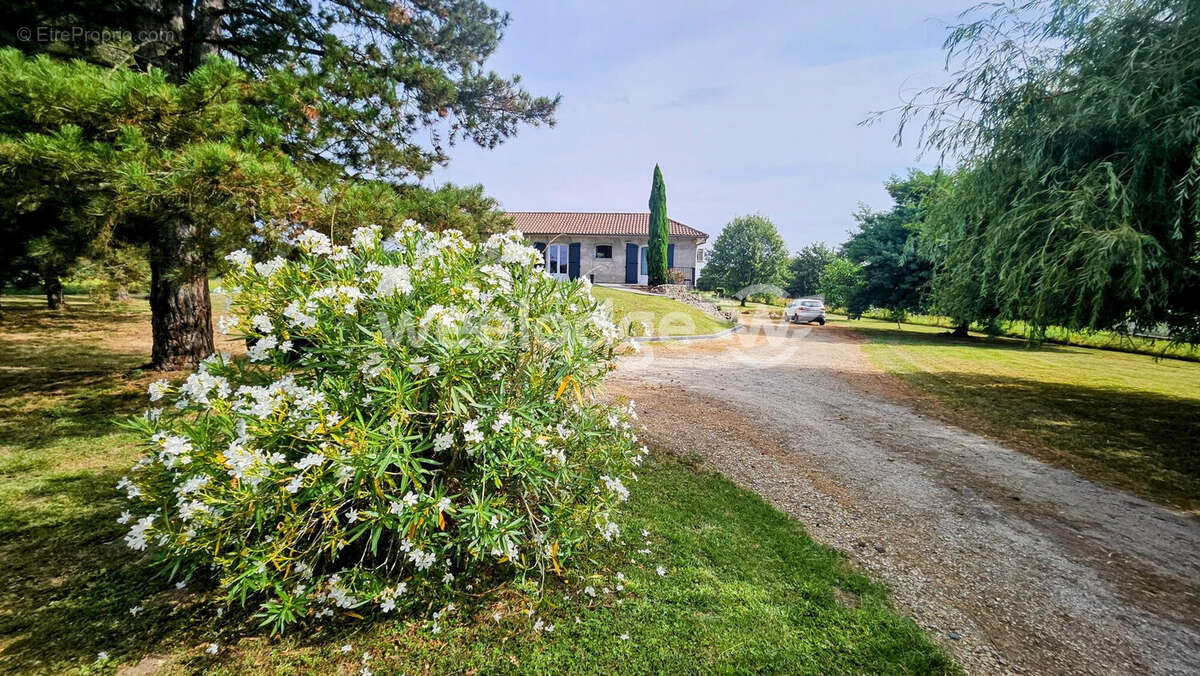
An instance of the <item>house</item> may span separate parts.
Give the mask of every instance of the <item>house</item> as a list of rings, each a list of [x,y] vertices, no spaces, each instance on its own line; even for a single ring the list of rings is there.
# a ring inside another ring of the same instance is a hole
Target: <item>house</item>
[[[595,284],[647,284],[647,249],[649,234],[649,214],[622,212],[507,212],[515,229],[521,231],[545,256],[547,272],[563,278],[585,277]],[[684,284],[693,286],[703,264],[703,251],[701,247],[707,240],[707,234],[674,220],[668,219],[668,268],[681,276]]]

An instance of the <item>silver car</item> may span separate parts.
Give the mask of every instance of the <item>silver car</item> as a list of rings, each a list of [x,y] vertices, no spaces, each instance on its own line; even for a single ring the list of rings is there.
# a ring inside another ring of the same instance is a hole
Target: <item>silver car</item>
[[[784,316],[786,320],[798,323],[810,323],[814,321],[823,326],[826,321],[826,309],[822,300],[816,299],[795,299],[785,309]]]

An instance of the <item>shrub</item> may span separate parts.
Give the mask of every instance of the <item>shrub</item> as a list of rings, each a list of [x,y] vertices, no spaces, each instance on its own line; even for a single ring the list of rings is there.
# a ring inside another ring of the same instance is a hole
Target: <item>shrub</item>
[[[125,542],[135,549],[153,548],[175,577],[212,569],[228,603],[255,603],[275,631],[306,617],[326,618],[339,610],[405,608],[488,575],[513,575],[536,592],[545,576],[559,574],[594,542],[619,534],[609,510],[629,494],[625,486],[644,455],[631,428],[635,410],[600,405],[589,394],[611,368],[621,338],[605,307],[595,300],[586,281],[556,282],[536,266],[542,258],[513,231],[473,245],[454,230],[436,235],[408,222],[385,240],[377,227],[355,230],[350,247],[335,246],[313,230],[300,235],[298,256],[255,263],[243,250],[229,255],[233,269],[226,278],[232,311],[219,326],[248,340],[248,360],[214,355],[177,388],[162,380],[149,388],[152,401],[174,397],[174,406],[152,410],[131,424],[147,436],[149,452],[120,483],[134,506],[121,518],[132,525]]]

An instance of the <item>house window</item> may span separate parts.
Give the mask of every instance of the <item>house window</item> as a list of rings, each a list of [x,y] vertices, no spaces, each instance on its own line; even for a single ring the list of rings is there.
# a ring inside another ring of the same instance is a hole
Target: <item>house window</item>
[[[612,245],[597,245],[595,249],[595,259],[612,259]]]

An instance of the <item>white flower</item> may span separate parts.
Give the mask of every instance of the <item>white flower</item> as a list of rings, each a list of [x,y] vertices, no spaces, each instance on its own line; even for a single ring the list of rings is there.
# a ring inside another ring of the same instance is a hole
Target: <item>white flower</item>
[[[627,634],[625,634],[624,633],[620,635],[620,639],[623,640],[629,640],[630,636]]]
[[[250,266],[252,262],[252,256],[244,249],[240,249],[230,253],[225,256],[225,260],[237,266],[245,268]]]
[[[433,444],[435,451],[441,452],[446,450],[452,446],[455,438],[454,434],[450,432],[446,432],[436,436]]]
[[[332,244],[328,236],[316,231],[309,229],[300,234],[297,238],[297,243],[301,250],[307,253],[315,255],[328,255],[333,253]]]
[[[444,512],[449,511],[452,505],[451,500],[447,497],[443,497],[438,501],[437,506],[437,510]]]
[[[219,645],[215,642],[209,644],[205,651],[208,655],[216,655],[219,650]]]
[[[247,351],[249,357],[252,362],[261,361],[267,358],[269,351],[277,347],[278,343],[278,339],[273,335],[267,335],[254,343]]]
[[[117,520],[117,523],[123,525],[128,523],[132,518],[132,514],[128,511],[123,511],[121,515]]]
[[[381,611],[385,613],[392,611],[395,607],[395,600],[389,597],[383,600],[381,604]]]
[[[584,592],[587,596],[595,598],[596,594],[594,587],[588,586],[584,588]]]
[[[370,225],[357,228],[353,231],[351,238],[351,245],[352,249],[365,250],[373,249],[379,242],[381,230],[380,226],[376,225]]]
[[[347,514],[348,523],[355,523],[358,519],[358,509],[350,509]]]
[[[664,567],[660,565],[656,567],[656,573],[661,577],[666,575],[666,571]]]
[[[262,313],[254,315],[251,319],[252,327],[264,334],[270,334],[274,328],[271,320],[269,316]]]
[[[303,475],[297,475],[284,486],[289,494],[295,494],[302,487],[303,481]]]
[[[463,424],[464,439],[469,443],[477,444],[483,441],[483,434],[478,430],[479,420],[470,420]]]
[[[410,491],[404,496],[403,501],[406,505],[411,506],[416,505],[419,500],[419,495],[411,491]]]
[[[186,522],[191,520],[198,515],[211,512],[211,508],[207,505],[197,500],[192,500],[179,503],[179,515],[180,519]]]
[[[152,401],[158,401],[166,394],[170,386],[169,382],[165,379],[160,379],[151,383],[148,388],[149,400]]]
[[[352,652],[353,648],[350,644],[346,644],[340,647],[340,649],[342,653],[348,653]]]
[[[133,549],[141,551],[146,549],[147,545],[146,540],[146,532],[152,525],[155,519],[155,515],[151,514],[138,520],[124,538],[128,546]]]
[[[109,659],[109,654],[105,651],[101,651],[97,653],[97,657],[96,662],[102,662]]]
[[[316,318],[306,313],[310,308],[302,308],[298,301],[293,301],[283,309],[283,316],[290,322],[291,326],[298,328],[312,328],[316,326],[317,322]]]
[[[623,484],[620,479],[607,476],[602,476],[601,478],[609,490],[615,492],[618,496],[619,500],[624,501],[628,499],[629,493],[628,489]]]
[[[136,616],[144,610],[143,605],[137,605],[129,609],[130,616]]]
[[[277,256],[268,261],[259,263],[254,265],[255,270],[261,275],[265,277],[270,277],[283,268],[286,264],[286,260],[281,257]]]
[[[494,432],[499,432],[504,429],[507,425],[511,423],[512,418],[511,414],[507,412],[502,412],[493,423],[491,427]]]
[[[231,315],[223,315],[217,319],[217,329],[220,334],[225,335],[230,333],[237,323],[237,318]]]
[[[452,583],[455,577],[452,573],[448,572],[442,577],[442,582],[446,584]]]
[[[312,467],[316,467],[322,465],[326,460],[325,456],[319,453],[309,453],[303,458],[292,465],[302,472]]]
[[[413,291],[414,287],[411,281],[411,270],[406,266],[386,266],[370,265],[365,269],[369,272],[377,272],[381,275],[377,285],[375,295],[380,298],[396,294],[405,295]]]

